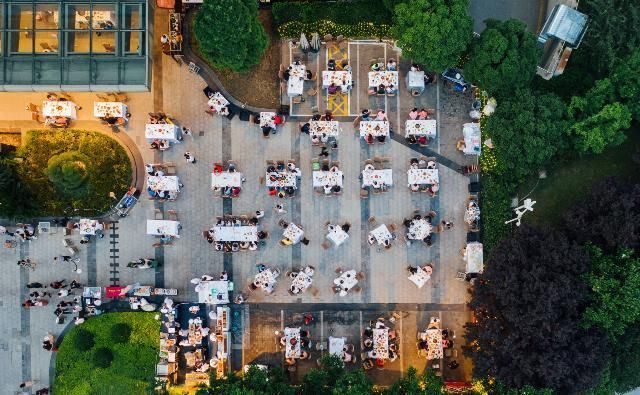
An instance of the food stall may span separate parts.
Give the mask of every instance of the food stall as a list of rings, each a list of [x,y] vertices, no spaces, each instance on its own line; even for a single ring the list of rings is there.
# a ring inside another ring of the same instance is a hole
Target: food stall
[[[212,355],[215,355],[215,359],[211,359],[217,361],[216,366],[211,366],[212,371],[214,368],[216,373],[216,378],[222,378],[227,374],[229,367],[229,355],[231,348],[230,323],[230,308],[226,306],[217,306],[216,309],[215,332],[215,336],[210,336]]]

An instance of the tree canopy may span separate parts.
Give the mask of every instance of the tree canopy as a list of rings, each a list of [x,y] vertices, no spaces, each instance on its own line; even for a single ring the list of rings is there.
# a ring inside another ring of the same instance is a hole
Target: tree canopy
[[[609,178],[594,185],[589,195],[582,201],[578,203],[565,213],[563,220],[565,231],[571,238],[581,244],[592,243],[602,248],[605,252],[613,254],[620,248],[632,248],[637,250],[640,246],[640,186],[627,183],[615,178]]]
[[[562,393],[579,391],[592,387],[597,383],[607,358],[608,338],[597,328],[586,329],[582,327],[582,315],[588,303],[589,289],[581,279],[588,269],[588,256],[584,250],[561,234],[547,229],[543,231],[524,225],[510,237],[504,240],[493,249],[481,279],[475,286],[470,304],[477,321],[467,324],[465,353],[474,359],[474,377],[491,377],[508,387],[519,388],[528,385],[538,388],[548,388]]]
[[[284,373],[279,369],[272,369],[268,371],[263,370],[255,366],[250,366],[247,372],[241,377],[233,374],[221,379],[217,379],[215,374],[210,375],[210,385],[200,388],[195,395],[215,395],[219,394],[240,395],[295,395],[295,390],[286,383]]]
[[[640,259],[634,255],[634,251],[627,248],[620,249],[615,255],[607,255],[603,253],[602,249],[596,246],[588,246],[591,268],[585,280],[592,290],[591,302],[584,314],[585,323],[590,326],[597,326],[614,337],[623,334],[627,326],[636,323],[640,318]]]
[[[391,30],[391,34],[397,41],[397,46],[402,49],[404,57],[421,64],[428,69],[439,72],[458,63],[461,55],[466,49],[472,37],[472,21],[468,13],[469,0],[410,0],[395,6],[394,25]]]
[[[551,158],[564,148],[563,141],[566,124],[566,107],[558,96],[551,94],[541,94],[537,95],[526,89],[520,89],[511,96],[499,101],[495,113],[487,119],[485,131],[492,139],[498,164],[496,171],[512,181],[522,181],[528,176],[539,169]]]
[[[441,377],[437,376],[432,369],[426,369],[423,374],[419,374],[415,368],[410,367],[407,371],[405,376],[399,380],[385,392],[385,394],[392,395],[438,395],[445,394],[444,383]]]
[[[255,0],[205,0],[195,17],[194,26],[194,33],[199,45],[199,49],[203,56],[216,67],[227,68],[236,71],[247,71],[253,66],[259,63],[262,56],[268,45],[268,37],[257,17],[258,6]]]
[[[48,161],[46,172],[49,179],[60,193],[74,197],[80,197],[86,194],[91,171],[89,166],[90,160],[87,156],[77,151],[68,151],[51,157]]]
[[[515,89],[529,84],[535,75],[539,56],[539,50],[536,37],[526,30],[526,26],[522,21],[515,19],[505,21],[489,20],[485,21],[486,28],[481,34],[479,39],[473,42],[469,60],[464,67],[465,77],[477,85],[494,94],[509,93]]]

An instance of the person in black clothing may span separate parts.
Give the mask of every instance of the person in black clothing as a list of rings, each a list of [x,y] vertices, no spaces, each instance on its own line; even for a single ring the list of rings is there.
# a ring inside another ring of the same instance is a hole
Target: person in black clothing
[[[290,69],[288,69],[284,71],[283,76],[284,81],[288,81],[290,77]]]
[[[309,124],[308,122],[301,126],[300,130],[302,133],[309,134],[310,130],[310,122]]]
[[[329,153],[326,147],[322,147],[321,149],[321,153],[318,155],[324,157],[328,157],[329,155]]]
[[[346,233],[348,233],[350,229],[351,224],[350,223],[346,223],[342,225],[342,230]]]
[[[263,136],[266,137],[271,133],[271,127],[267,126],[263,126],[262,129]]]

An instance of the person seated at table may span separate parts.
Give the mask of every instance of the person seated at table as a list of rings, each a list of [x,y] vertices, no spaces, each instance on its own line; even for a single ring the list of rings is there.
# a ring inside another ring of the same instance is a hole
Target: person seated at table
[[[147,187],[147,191],[150,197],[156,197],[157,195],[156,191],[151,188],[152,187]]]
[[[388,119],[385,111],[381,109],[378,111],[376,115],[376,120],[379,121],[388,121]]]
[[[291,67],[290,67],[284,71],[283,74],[283,79],[284,81],[288,81],[290,77],[290,73]]]
[[[162,242],[166,242],[171,241],[172,237],[171,235],[166,235],[164,234],[160,236],[160,241]]]
[[[428,119],[428,113],[423,107],[419,112],[418,116],[419,120],[424,120]]]
[[[352,355],[346,352],[343,352],[342,354],[342,358],[343,362],[348,363],[352,361],[353,359]]]
[[[329,165],[326,163],[324,163],[321,168],[322,171],[329,171]]]
[[[434,183],[429,187],[427,191],[430,193],[431,197],[435,197],[439,189],[439,185],[438,183]]]
[[[262,131],[264,137],[268,137],[272,130],[272,128],[270,126],[266,125],[261,127]]]
[[[331,187],[331,192],[336,193],[340,193],[341,189],[341,187],[337,185],[335,185]]]
[[[375,237],[371,235],[369,235],[367,239],[368,243],[371,245],[373,245],[376,241]]]
[[[67,126],[69,122],[69,118],[63,117],[56,117],[52,120],[54,120],[54,125],[57,126],[63,126],[61,127]]]
[[[420,188],[418,184],[410,184],[409,186],[411,191],[413,192],[417,192],[421,189]]]
[[[397,352],[395,352],[390,349],[388,355],[389,353],[389,361],[391,362],[395,361],[398,357],[398,356]]]
[[[340,91],[343,93],[347,94],[352,89],[352,85],[351,84],[347,84],[346,81],[343,80],[343,82],[340,86]]]
[[[284,117],[283,117],[280,115],[276,115],[273,117],[273,121],[276,126],[280,125],[284,123]]]
[[[286,365],[291,366],[295,365],[296,363],[296,359],[292,357],[293,358],[286,358],[285,361]]]
[[[436,78],[436,74],[434,73],[425,73],[424,76],[424,80],[425,86],[434,82]]]
[[[391,243],[390,239],[385,239],[383,243],[385,248],[389,248],[391,247]]]
[[[160,149],[159,148],[159,141],[157,140],[155,140],[150,143],[150,148],[154,150]]]
[[[329,95],[333,95],[337,94],[339,88],[334,84],[336,83],[331,83],[327,89],[327,91]]]
[[[432,235],[430,234],[426,236],[423,240],[427,245],[427,246],[431,246],[432,244]]]
[[[227,186],[224,186],[222,192],[223,196],[230,196],[231,194],[231,187]]]
[[[308,68],[305,72],[305,78],[306,80],[310,80],[313,78],[313,74],[312,73]]]
[[[434,161],[428,161],[427,164],[427,169],[435,169],[436,167],[436,162]]]
[[[157,197],[161,199],[167,199],[168,197],[168,191],[163,190],[159,190],[158,192],[157,190]]]
[[[329,59],[327,63],[327,70],[330,71],[335,71],[336,69],[336,63],[334,59]]]
[[[421,67],[418,64],[414,63],[413,63],[410,69],[412,71],[422,71]]]
[[[258,247],[256,243],[252,241],[253,242],[249,242],[249,247],[247,248],[251,251],[253,251],[257,250]]]
[[[376,72],[381,71],[382,66],[378,63],[373,63],[371,66],[371,71]]]
[[[393,59],[389,59],[388,63],[387,61],[386,69],[389,71],[397,71],[397,65]]]
[[[361,113],[360,117],[362,121],[366,121],[369,120],[370,114],[370,110],[368,109],[363,109],[361,112]]]
[[[47,101],[58,101],[59,99],[59,98],[56,94],[52,93],[51,93],[46,96]]]
[[[218,242],[217,241],[214,245],[214,249],[217,251],[221,251],[223,250],[223,246],[222,243]]]
[[[373,135],[369,133],[368,132],[365,136],[365,139],[366,143],[371,144],[373,144],[375,140]]]
[[[427,145],[428,143],[428,137],[423,135],[420,135],[417,139],[418,144],[423,145]]]
[[[376,92],[376,93],[380,95],[384,95],[386,91],[385,89],[385,85],[383,84],[381,84],[377,87]]]
[[[416,144],[417,142],[417,141],[414,135],[408,135],[410,136],[406,137],[406,140],[408,144]]]
[[[314,134],[314,135],[311,136],[311,140],[312,144],[321,144],[321,141],[319,136]]]
[[[409,118],[412,120],[416,120],[418,118],[419,112],[418,114],[418,109],[414,107],[409,113]]]
[[[222,271],[220,275],[220,280],[223,281],[227,281],[228,279],[228,275],[226,271]]]
[[[236,197],[239,196],[240,192],[241,192],[241,188],[239,187],[233,187],[231,191],[231,195],[232,197]]]
[[[322,133],[320,136],[320,139],[321,143],[327,143],[329,139],[329,138],[326,133]]]
[[[380,143],[384,143],[386,139],[386,136],[382,135],[378,136],[376,138]]]
[[[300,126],[300,132],[302,133],[309,134],[310,130],[310,124],[311,123],[307,122]]]
[[[428,350],[428,342],[425,340],[420,340],[418,343],[418,349],[421,350]]]
[[[443,339],[447,339],[449,335],[449,331],[446,327],[444,330],[443,328],[441,332]]]
[[[332,193],[332,189],[331,186],[327,185],[324,185],[323,188],[324,192],[326,195],[330,195]]]
[[[110,126],[114,126],[117,124],[118,120],[118,118],[116,117],[101,117],[103,118],[99,118],[103,121],[108,125]]]
[[[171,147],[169,141],[162,139],[164,140],[160,140],[159,149],[159,150],[164,151],[162,150],[166,150]]]
[[[158,170],[155,171],[153,175],[157,177],[162,177],[166,174],[163,171],[158,169]]]
[[[389,84],[385,89],[385,93],[388,94],[393,94],[397,91],[396,90],[393,84]]]
[[[301,348],[308,349],[310,348],[311,344],[311,342],[309,338],[307,337],[301,337]]]
[[[320,121],[322,117],[322,115],[318,113],[317,113],[313,115],[312,116],[310,120],[311,121]]]

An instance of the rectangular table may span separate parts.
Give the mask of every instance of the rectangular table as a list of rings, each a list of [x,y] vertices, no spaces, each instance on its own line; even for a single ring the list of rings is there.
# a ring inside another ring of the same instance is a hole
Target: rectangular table
[[[46,117],[66,117],[74,120],[77,119],[76,104],[70,101],[44,101],[43,106],[43,115]]]
[[[329,186],[333,186],[337,185],[342,187],[343,181],[343,171],[313,171],[312,175],[313,177],[313,187],[324,187],[325,185]]]
[[[407,172],[408,180],[408,184],[411,185],[416,184],[421,185],[426,184],[431,185],[439,183],[439,174],[438,169],[409,169]]]
[[[385,224],[382,224],[375,229],[370,232],[370,235],[374,237],[374,238],[378,244],[383,245],[385,241],[385,240],[389,240],[393,237],[392,236]]]
[[[341,227],[337,226],[331,232],[330,230],[326,236],[329,240],[330,240],[337,246],[341,245],[344,242],[349,238],[349,236]]]
[[[261,287],[264,288],[275,285],[277,280],[272,270],[270,269],[266,269],[261,272],[257,274],[256,275],[254,281],[256,285]]]
[[[155,191],[163,191],[178,192],[180,191],[179,182],[179,178],[176,176],[147,176],[147,183],[148,187]]]
[[[373,71],[368,73],[368,81],[369,87],[378,87],[381,85],[387,86],[392,85],[398,90],[398,71],[379,71],[377,72]]]
[[[178,127],[174,124],[145,124],[145,138],[150,139],[157,139],[173,141],[177,141],[177,133]]]
[[[405,136],[407,137],[411,135],[418,136],[422,136],[435,137],[436,135],[437,121],[428,119],[429,120],[407,120],[405,123]]]
[[[421,91],[425,88],[425,83],[424,78],[425,74],[424,71],[409,71],[407,74],[407,87],[410,89],[417,89]]]
[[[242,183],[242,173],[236,172],[222,172],[218,173],[211,173],[211,188],[236,187],[241,187]]]
[[[356,277],[356,270],[350,270],[341,274],[338,278],[334,279],[334,284],[341,287],[340,296],[346,296],[348,291],[356,285],[357,285],[358,281]]]
[[[212,229],[214,234],[213,237],[215,241],[242,242],[248,242],[252,241],[255,242],[258,240],[257,233],[257,226],[213,226]]]
[[[312,278],[303,271],[300,271],[297,276],[293,279],[292,283],[292,287],[294,287],[300,290],[301,292],[306,290],[312,283]]]
[[[296,187],[297,183],[297,175],[290,172],[285,171],[283,172],[279,172],[277,173],[279,177],[275,182],[270,179],[270,173],[266,173],[266,187]]]
[[[442,333],[440,329],[426,329],[426,339],[428,346],[427,355],[427,359],[431,360],[435,359],[439,359],[443,358]]]
[[[344,347],[346,342],[346,338],[344,337],[335,337],[329,336],[329,353],[332,355],[336,355],[341,357],[344,351]]]
[[[388,328],[382,328],[380,329],[373,329],[373,351],[378,359],[388,359]]]
[[[296,65],[292,64],[291,66],[290,75],[287,86],[288,86],[288,96],[291,97],[300,96],[303,94],[304,84],[304,80],[306,72],[306,67],[303,65]]]
[[[300,328],[290,328],[286,327],[284,331],[286,341],[285,358],[300,358],[301,353]],[[296,339],[295,344],[291,344],[291,339]]]
[[[483,273],[483,245],[478,242],[472,242],[467,244],[465,251],[464,259],[466,262],[466,273]]]
[[[430,276],[426,271],[419,267],[416,273],[411,275],[408,277],[418,288],[422,288],[430,278]]]
[[[223,108],[229,105],[229,101],[219,92],[215,92],[212,96],[208,101],[208,105],[213,108],[216,112],[220,112]]]
[[[479,124],[475,123],[467,123],[463,125],[463,134],[465,145],[463,152],[468,155],[480,155],[481,151],[481,134]]]
[[[389,123],[386,121],[361,121],[360,123],[359,130],[360,136],[364,138],[367,134],[371,134],[375,137],[382,136],[389,136]]]
[[[305,232],[293,223],[289,223],[289,224],[283,233],[284,238],[286,238],[290,240],[294,243],[295,243],[299,242],[303,237],[304,233]]]
[[[177,236],[179,232],[179,221],[159,220],[147,220],[147,234],[160,236],[162,235]]]
[[[96,233],[96,228],[98,224],[98,221],[84,218],[82,218],[79,222],[79,226],[80,234],[83,235],[95,235]]]
[[[339,123],[336,121],[311,121],[310,126],[309,135],[321,137],[323,133],[327,136],[332,136],[338,139],[339,135]]]
[[[376,187],[382,184],[393,185],[392,169],[384,169],[380,170],[363,170],[362,172],[363,180],[362,178],[363,184],[362,182],[363,187],[367,186],[371,186]]]
[[[125,104],[118,102],[94,102],[94,117],[102,118],[104,117],[108,118],[112,117],[119,118],[126,118],[127,112],[127,107]]]
[[[332,71],[326,70],[322,72],[322,82],[323,88],[328,88],[333,82],[336,86],[351,85],[352,83],[352,73],[349,71]]]
[[[260,112],[260,126],[261,128],[267,126],[273,129],[277,128],[276,127],[275,120],[275,116],[278,115],[274,112]]]

